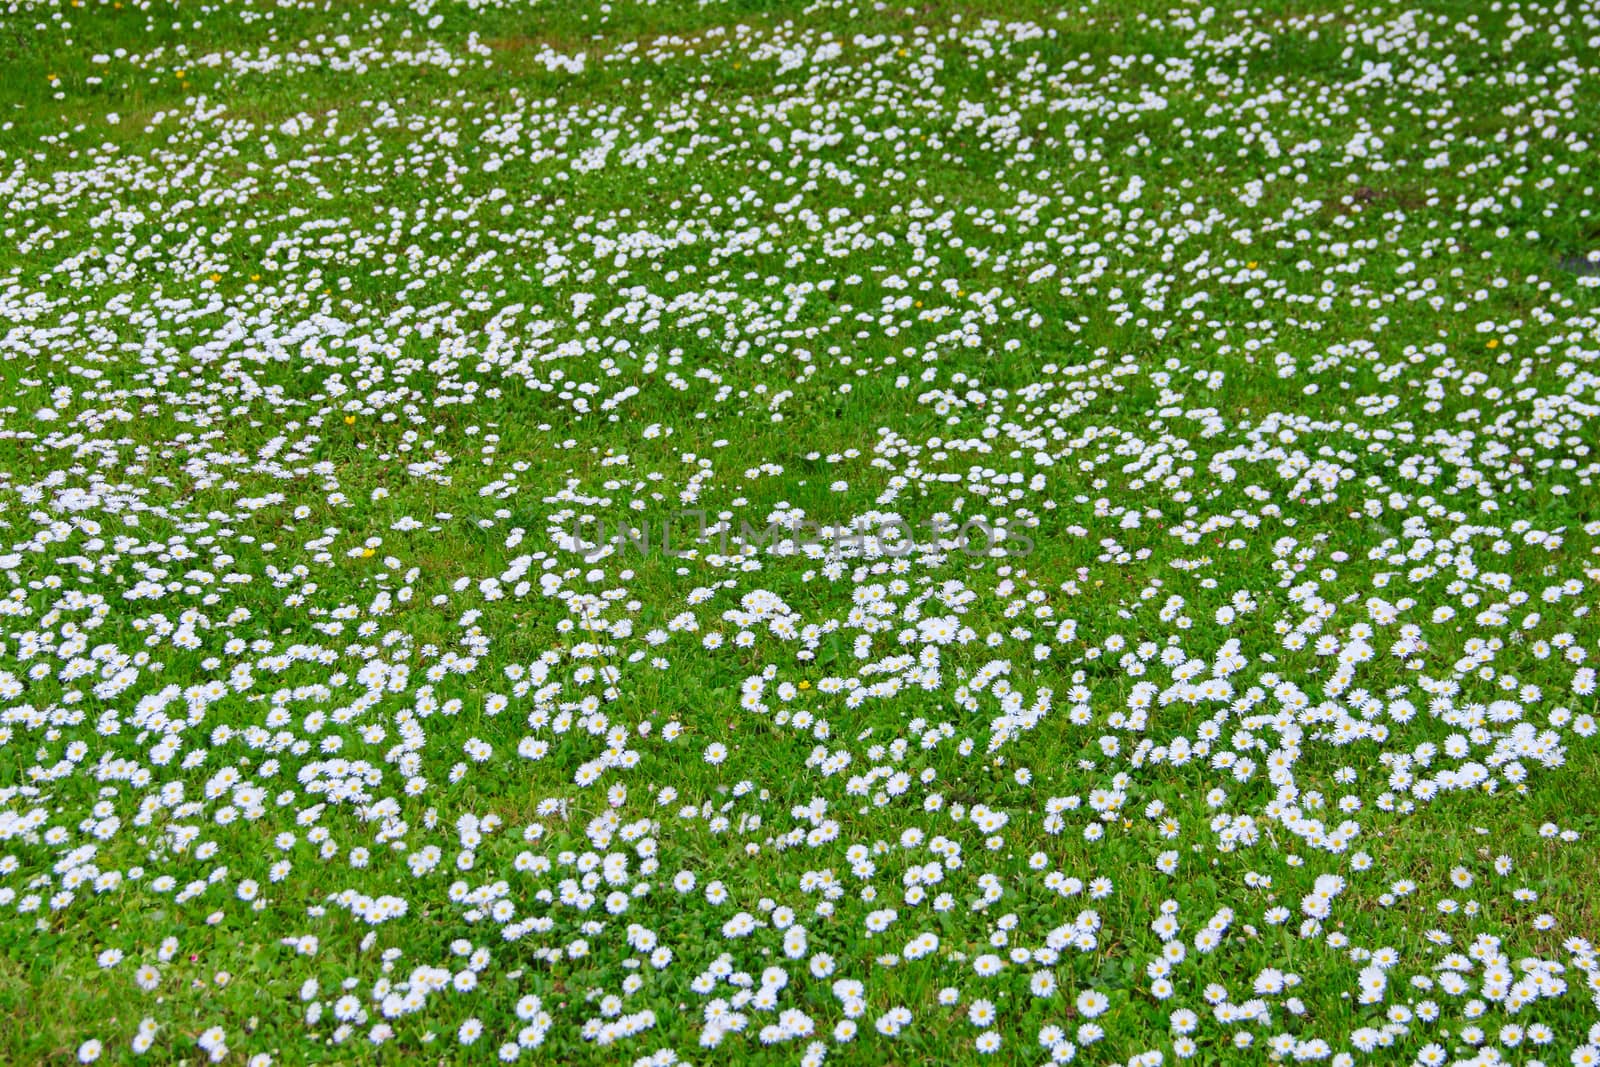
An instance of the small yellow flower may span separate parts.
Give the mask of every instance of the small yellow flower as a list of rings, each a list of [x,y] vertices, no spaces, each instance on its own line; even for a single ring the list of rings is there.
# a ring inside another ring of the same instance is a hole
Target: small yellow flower
[[[253,274],[249,276],[251,281],[259,281],[261,276],[258,274]]]
[[[346,415],[344,418],[344,422],[348,425],[353,425],[356,421],[354,415]]]
[[[1257,261],[1251,261],[1247,263],[1247,269],[1253,270],[1257,268]]]
[[[1487,343],[1487,348],[1492,349],[1497,348],[1499,343],[1498,339],[1490,339]]]
[[[175,72],[175,76],[180,79],[183,79],[186,75],[185,70],[180,69]]]
[[[214,272],[209,275],[209,280],[214,283],[219,282],[223,276],[219,273]]]
[[[904,57],[908,54],[906,49],[899,49],[896,54],[900,57]]]
[[[362,550],[362,558],[370,558],[375,555],[375,550],[369,547]]]
[[[811,687],[811,683],[807,680],[801,680],[798,684],[798,689],[803,690],[809,690]]]

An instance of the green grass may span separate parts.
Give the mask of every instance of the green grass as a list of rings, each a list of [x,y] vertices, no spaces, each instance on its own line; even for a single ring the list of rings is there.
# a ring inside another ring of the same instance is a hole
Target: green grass
[[[1595,248],[1600,24],[1571,5],[859,3],[82,3],[0,8],[0,1058],[0,1062],[372,1062],[779,1063],[1043,1062],[1198,1062],[1577,1062],[1596,1054],[1595,695],[1597,288],[1562,264]],[[895,522],[919,531],[905,556],[826,539],[786,551],[772,523]],[[927,535],[931,519],[1024,533],[1032,550],[983,559]],[[576,551],[561,534],[601,519],[649,527],[653,550]],[[1186,952],[1163,973],[1157,918],[1171,911]],[[705,521],[714,536],[681,558],[659,543]],[[1514,1008],[1505,991],[1542,967],[1544,995]],[[1359,1002],[1375,952],[1388,968],[1382,1000]],[[406,912],[373,924],[352,909],[387,898]],[[1227,908],[1214,951],[1194,938]],[[1343,878],[1320,922],[1312,897]]]

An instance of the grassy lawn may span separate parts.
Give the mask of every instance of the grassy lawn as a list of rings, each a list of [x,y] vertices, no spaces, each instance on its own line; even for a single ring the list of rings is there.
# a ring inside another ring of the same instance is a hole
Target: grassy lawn
[[[377,0],[0,0],[0,1063],[1117,1064],[1600,1064],[1600,745],[1595,741],[1600,569],[1600,9],[1566,2],[982,2]]]

